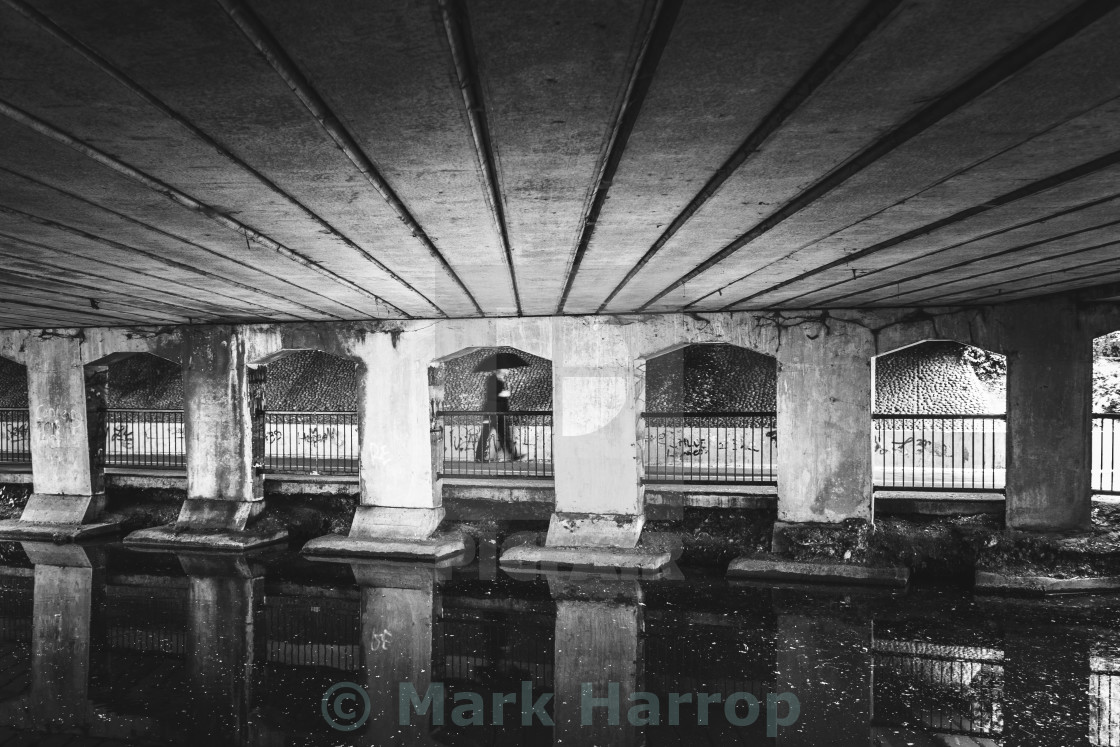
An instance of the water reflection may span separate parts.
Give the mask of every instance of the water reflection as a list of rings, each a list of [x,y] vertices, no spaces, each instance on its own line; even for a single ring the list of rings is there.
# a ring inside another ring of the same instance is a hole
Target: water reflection
[[[264,745],[750,744],[811,745],[1120,745],[1120,599],[1106,597],[1045,601],[975,599],[961,591],[920,590],[903,593],[743,584],[697,575],[656,580],[633,576],[553,571],[513,576],[465,557],[433,565],[393,561],[309,562],[282,551],[256,556],[138,553],[112,546],[84,547],[22,543],[0,549],[0,742],[33,743],[50,733],[66,744],[142,743]],[[767,695],[796,694],[799,712],[780,700],[769,713]],[[787,722],[770,738],[767,723]],[[402,724],[401,684],[407,686]]]

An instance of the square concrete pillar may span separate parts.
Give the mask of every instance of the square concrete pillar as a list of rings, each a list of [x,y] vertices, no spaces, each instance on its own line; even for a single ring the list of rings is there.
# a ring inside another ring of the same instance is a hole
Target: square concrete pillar
[[[118,525],[97,521],[105,502],[103,482],[104,435],[101,416],[105,403],[106,369],[83,366],[80,337],[61,335],[32,337],[27,342],[27,356],[30,420],[30,441],[34,490],[19,520],[0,522],[0,537],[65,541],[115,531]]]
[[[1007,317],[1008,352],[1006,523],[1009,528],[1050,531],[1089,528],[1091,504],[1092,374],[1092,336],[1079,326],[1076,308],[1070,302],[1041,302],[1017,308]]]
[[[645,522],[639,430],[640,403],[644,400],[644,376],[630,350],[627,327],[612,319],[578,319],[577,323],[558,318],[554,327],[553,392],[553,456],[556,505],[544,547],[522,546],[506,552],[500,560],[506,566],[554,562],[596,566],[660,568],[672,561],[668,552],[641,548],[639,542]]]
[[[285,540],[286,531],[257,531],[252,524],[264,508],[262,475],[255,465],[253,449],[253,410],[244,329],[231,326],[197,326],[186,332],[183,353],[184,418],[186,450],[187,496],[176,524],[134,532],[124,539],[126,544],[151,546],[249,548]]]
[[[387,333],[370,335],[350,352],[363,362],[359,391],[358,415],[361,438],[360,471],[360,501],[348,536],[329,535],[312,540],[303,547],[303,553],[335,556],[445,558],[466,552],[470,544],[460,532],[442,533],[437,531],[444,517],[442,487],[434,463],[428,368],[433,357],[430,338],[420,335],[394,335]]]
[[[871,360],[875,350],[871,331],[863,327],[832,318],[823,322],[806,322],[783,330],[778,351],[777,418],[777,453],[778,521],[836,523],[850,518],[871,520],[872,480],[872,383]]]

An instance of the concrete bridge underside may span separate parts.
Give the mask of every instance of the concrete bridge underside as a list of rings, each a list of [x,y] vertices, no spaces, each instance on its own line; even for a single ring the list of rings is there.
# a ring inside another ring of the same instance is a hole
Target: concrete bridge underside
[[[1023,529],[1076,529],[1088,524],[1091,337],[1120,328],[1120,180],[1120,4],[1098,0],[931,3],[903,0],[684,3],[680,0],[315,3],[251,0],[156,4],[134,0],[1,0],[0,28],[0,354],[28,365],[35,495],[12,532],[54,537],[93,531],[104,500],[94,417],[106,365],[118,356],[146,351],[183,364],[188,497],[177,525],[145,533],[135,541],[246,545],[278,539],[246,533],[264,502],[253,455],[250,369],[294,349],[320,349],[361,362],[362,503],[347,541],[331,537],[319,550],[440,556],[461,545],[437,532],[443,513],[433,464],[429,367],[470,348],[506,344],[552,360],[554,368],[556,510],[547,542],[528,559],[582,559],[594,547],[611,563],[657,565],[664,557],[641,549],[644,504],[638,431],[644,360],[678,345],[729,341],[778,359],[779,519],[801,523],[870,519],[871,357],[923,339],[954,339],[1008,356],[1008,525]]]
[[[1120,173],[1120,15],[1114,2],[1071,0],[929,3],[910,0],[757,3],[644,0],[530,3],[439,0],[355,3],[239,0],[164,4],[130,1],[5,0],[0,5],[0,327],[34,327],[498,316],[991,303],[1096,285],[1120,278],[1117,177]]]

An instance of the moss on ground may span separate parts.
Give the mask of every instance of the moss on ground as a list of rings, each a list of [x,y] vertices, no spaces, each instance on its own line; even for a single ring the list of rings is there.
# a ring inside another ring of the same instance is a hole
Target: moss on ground
[[[1,484],[0,489],[0,520],[16,519],[20,517],[30,495],[32,486],[28,484]]]

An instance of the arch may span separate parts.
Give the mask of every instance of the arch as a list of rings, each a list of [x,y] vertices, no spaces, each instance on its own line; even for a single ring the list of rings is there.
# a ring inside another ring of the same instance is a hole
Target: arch
[[[183,378],[181,363],[152,352],[116,352],[85,364],[89,411],[99,418],[99,436],[91,445],[91,459],[105,466],[120,469],[186,469]]]
[[[1006,484],[1006,415],[1007,407],[1006,358],[1001,354],[955,340],[940,338],[919,340],[872,357],[872,477],[875,490],[916,490],[954,492],[1002,492]]]
[[[777,358],[742,345],[720,342],[672,344],[638,362],[644,385],[639,396],[639,432],[644,484],[688,483],[738,483],[771,484],[776,483],[777,403]]]
[[[552,420],[553,398],[552,360],[512,346],[469,346],[433,360],[428,367],[433,429],[438,434],[437,459],[439,476],[469,477],[479,475],[489,479],[505,477],[550,477],[552,473]],[[503,378],[476,369],[489,355],[515,354],[529,365],[509,369]]]
[[[1091,469],[1092,491],[1099,494],[1120,495],[1120,331],[1114,331],[1093,338],[1092,428]]]
[[[28,371],[26,365],[12,358],[0,355],[0,463],[4,464],[6,469],[22,473],[30,469],[31,460]]]

